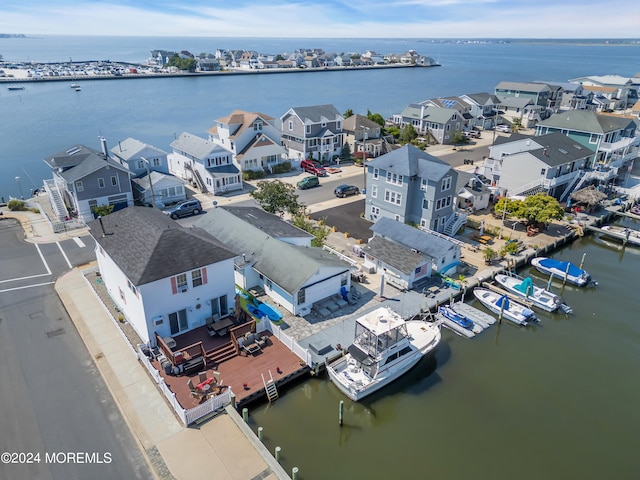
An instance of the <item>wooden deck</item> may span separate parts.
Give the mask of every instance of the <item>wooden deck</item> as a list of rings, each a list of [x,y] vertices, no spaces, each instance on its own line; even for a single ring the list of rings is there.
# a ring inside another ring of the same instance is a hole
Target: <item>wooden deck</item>
[[[223,387],[231,387],[236,397],[237,404],[240,405],[258,398],[262,395],[267,401],[262,375],[268,381],[271,373],[278,386],[285,383],[306,372],[309,368],[302,363],[298,356],[293,353],[283,344],[268,332],[263,332],[269,338],[265,346],[258,352],[252,355],[243,352],[220,362],[207,362],[205,369],[208,377],[212,377],[213,370],[219,372]],[[201,341],[204,349],[211,358],[211,352],[232,345],[230,334],[220,337],[209,337],[205,327],[201,327],[174,338],[177,346],[171,349],[175,352]],[[157,360],[152,362],[154,366],[160,373],[168,386],[175,394],[178,401],[183,408],[187,409],[195,407],[199,402],[191,396],[187,383],[190,377],[195,385],[199,383],[198,372],[188,375],[183,374],[177,376],[165,374]]]

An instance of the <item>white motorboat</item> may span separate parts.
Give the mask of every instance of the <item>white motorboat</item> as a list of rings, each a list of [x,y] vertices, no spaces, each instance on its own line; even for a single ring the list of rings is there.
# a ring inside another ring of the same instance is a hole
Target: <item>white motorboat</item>
[[[343,393],[354,401],[358,401],[387,385],[407,372],[426,355],[433,351],[440,342],[441,334],[438,324],[417,320],[407,321],[387,307],[380,307],[356,319],[354,343],[349,346],[346,354],[327,366],[330,379]]]
[[[529,301],[532,305],[545,311],[552,312],[560,310],[566,313],[571,313],[571,308],[565,304],[561,296],[543,288],[534,285],[530,277],[524,278],[514,275],[497,274],[494,279],[503,288],[507,291]]]
[[[552,258],[544,257],[536,257],[531,260],[531,265],[535,267],[540,272],[562,280],[565,280],[570,283],[582,287],[592,285],[597,285],[597,282],[592,279],[589,273],[569,262],[556,260]]]
[[[509,299],[507,295],[502,295],[491,290],[480,288],[475,288],[473,292],[475,297],[489,310],[498,315],[502,314],[503,318],[520,325],[527,325],[528,322],[537,321],[537,318],[532,310],[514,301]]]
[[[626,243],[635,245],[640,246],[640,233],[636,230],[629,228],[613,225],[606,225],[601,228],[601,232],[605,235],[621,240]]]

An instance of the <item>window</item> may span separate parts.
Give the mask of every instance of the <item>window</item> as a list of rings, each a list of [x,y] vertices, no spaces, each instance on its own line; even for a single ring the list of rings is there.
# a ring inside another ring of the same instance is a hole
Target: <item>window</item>
[[[105,187],[105,183],[103,178],[98,178],[98,184],[99,188],[103,188]]]
[[[297,304],[300,305],[304,304],[306,301],[306,290],[303,288],[302,288],[298,291],[297,298]]]
[[[175,312],[169,314],[170,331],[172,335],[176,334],[187,329],[188,327],[187,314],[186,309],[182,309],[182,310]]]
[[[348,272],[347,274],[346,272],[341,275],[341,286],[346,286],[348,282],[348,277],[347,279]]]
[[[225,295],[220,297],[211,299],[210,301],[211,307],[211,316],[219,315],[220,317],[228,315],[228,307],[227,296]]]
[[[373,185],[371,188],[371,195],[373,198],[377,198],[378,191],[378,187],[377,185]]]
[[[425,199],[423,199],[422,204],[422,208],[425,210],[429,210],[429,200]]]
[[[420,221],[420,226],[428,228],[428,225],[429,223],[427,219],[422,218]]]
[[[385,201],[396,205],[401,205],[402,199],[402,195],[401,193],[390,190],[385,190]]]
[[[546,173],[546,169],[544,168],[542,168],[540,173],[541,175],[545,175]]]
[[[422,191],[426,191],[428,187],[428,183],[427,179],[422,179],[421,182],[421,187],[420,187]]]
[[[379,215],[380,211],[379,207],[375,206],[371,206],[371,211],[372,215]]]
[[[451,188],[451,183],[452,178],[450,177],[444,177],[441,183],[441,190],[444,191],[445,191]]]
[[[291,132],[293,129],[293,121],[289,120],[288,124],[288,128]]]
[[[591,134],[589,139],[589,143],[592,144],[597,144],[598,142],[598,135],[596,134]]]
[[[202,271],[200,270],[195,270],[191,272],[192,280],[192,284],[194,288],[203,284]]]
[[[130,290],[131,290],[137,297],[138,293],[136,288],[129,279],[127,279],[127,284]]]
[[[155,157],[152,161],[153,166],[155,167],[159,167],[160,165],[160,159],[156,158]]]
[[[392,184],[401,186],[403,183],[403,176],[389,171],[386,178],[387,183],[391,183]]]
[[[111,179],[111,185],[113,186],[117,186],[118,184],[118,180],[116,176],[112,176]]]
[[[310,134],[311,132],[311,125],[306,125],[305,132],[306,134]]]
[[[377,168],[373,168],[373,179],[376,180],[379,178],[379,169]]]
[[[186,274],[180,274],[175,277],[176,279],[176,285],[178,290],[186,289],[187,287],[187,278]]]
[[[82,181],[77,181],[76,180],[75,185],[77,192],[83,192],[83,190],[84,190]]]

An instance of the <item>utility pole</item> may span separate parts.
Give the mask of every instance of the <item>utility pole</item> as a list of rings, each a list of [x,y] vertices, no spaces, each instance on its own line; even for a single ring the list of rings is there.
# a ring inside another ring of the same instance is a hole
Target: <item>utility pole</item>
[[[147,176],[150,184],[150,188],[152,197],[152,205],[155,209],[156,207],[156,203],[154,191],[152,181],[150,174],[150,162],[144,157],[139,157],[145,162],[146,166]]]

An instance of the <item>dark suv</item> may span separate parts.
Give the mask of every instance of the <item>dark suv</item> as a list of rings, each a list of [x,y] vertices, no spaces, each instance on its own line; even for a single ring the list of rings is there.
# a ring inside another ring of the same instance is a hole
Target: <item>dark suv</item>
[[[187,200],[179,203],[169,209],[163,212],[168,215],[173,219],[178,219],[176,218],[192,215],[196,215],[202,212],[202,207],[200,201],[194,199],[190,200]]]
[[[334,193],[337,197],[343,198],[352,195],[358,195],[360,192],[358,187],[356,186],[343,184],[335,188]]]
[[[301,169],[306,172],[318,176],[326,176],[327,172],[321,164],[315,161],[311,160],[302,160],[301,165]]]

